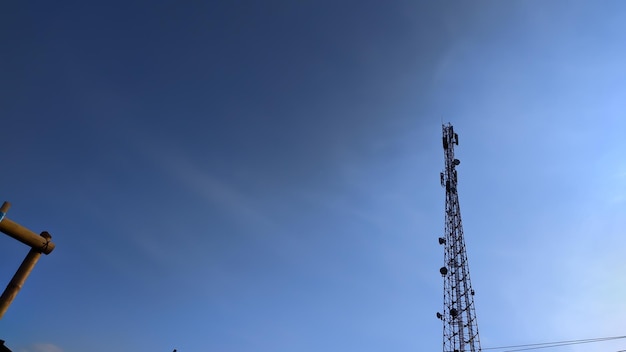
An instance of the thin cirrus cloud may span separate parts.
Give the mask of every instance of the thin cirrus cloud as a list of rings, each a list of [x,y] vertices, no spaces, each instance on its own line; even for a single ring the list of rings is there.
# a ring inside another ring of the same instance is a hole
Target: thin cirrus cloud
[[[20,352],[64,352],[64,350],[54,344],[50,343],[38,343],[30,346],[24,349],[20,350]]]

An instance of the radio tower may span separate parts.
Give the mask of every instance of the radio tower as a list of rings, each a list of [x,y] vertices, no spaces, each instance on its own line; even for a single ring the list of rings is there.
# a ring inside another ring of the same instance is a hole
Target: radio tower
[[[444,280],[444,313],[437,313],[437,317],[443,321],[443,352],[480,352],[481,350],[473,298],[474,294],[471,284],[463,233],[457,189],[457,172],[455,168],[461,163],[454,156],[454,144],[458,145],[458,134],[454,132],[452,124],[442,125],[443,135],[443,145],[445,157],[445,170],[440,174],[441,184],[446,190],[445,237],[439,237],[439,243],[445,247],[444,266],[439,270]]]

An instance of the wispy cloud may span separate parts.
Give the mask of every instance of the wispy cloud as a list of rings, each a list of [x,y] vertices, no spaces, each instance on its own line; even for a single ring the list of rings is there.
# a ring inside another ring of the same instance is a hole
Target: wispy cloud
[[[193,192],[200,195],[208,202],[217,204],[224,209],[257,225],[270,225],[271,221],[263,213],[258,207],[254,206],[253,201],[235,187],[223,181],[219,180],[193,163],[193,161],[183,156],[167,156],[163,155],[160,160],[161,166]]]
[[[150,161],[158,168],[192,192],[202,197],[207,203],[219,206],[224,211],[237,215],[238,218],[243,219],[243,223],[247,223],[255,227],[272,225],[272,221],[266,216],[261,208],[255,204],[254,200],[232,184],[216,177],[208,170],[182,150],[172,145],[166,145],[162,142],[157,142],[156,136],[150,136],[143,134],[139,131],[132,131],[137,133],[133,139],[133,148],[142,155],[145,159]]]
[[[20,352],[62,352],[65,351],[61,348],[51,343],[37,343],[25,348],[20,350]]]

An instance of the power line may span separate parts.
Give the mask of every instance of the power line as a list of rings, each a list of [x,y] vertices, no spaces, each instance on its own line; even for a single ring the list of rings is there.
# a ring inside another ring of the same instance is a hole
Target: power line
[[[597,341],[588,341],[572,343],[557,344],[534,347],[530,347],[517,349],[508,350],[504,350],[501,352],[510,352],[525,351],[532,350],[549,348],[566,346],[573,345],[583,344],[587,343],[598,342],[607,341],[605,340],[599,340]]]
[[[612,340],[622,339],[626,338],[626,336],[615,336],[613,337],[607,337],[586,339],[572,340],[539,343],[518,345],[502,346],[498,347],[482,348],[482,350],[503,350],[509,348],[515,348],[512,350],[506,350],[501,352],[512,352],[530,350],[564,346],[569,345],[583,344],[586,343],[600,342]],[[616,352],[622,352],[621,350]]]
[[[584,342],[589,341],[601,341],[608,340],[621,339],[626,338],[626,336],[617,336],[613,337],[590,338],[588,339],[568,340],[552,342],[548,342],[528,344],[514,345],[494,347],[484,348],[481,350],[491,350],[511,348],[526,347],[532,346],[549,345],[557,344],[572,343]]]

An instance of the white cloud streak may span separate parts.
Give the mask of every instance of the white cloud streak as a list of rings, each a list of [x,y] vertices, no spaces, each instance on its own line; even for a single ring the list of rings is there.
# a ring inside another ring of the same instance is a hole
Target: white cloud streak
[[[263,214],[261,210],[254,206],[252,200],[248,198],[240,191],[224,182],[217,179],[208,173],[202,170],[190,160],[181,156],[169,156],[161,156],[160,166],[169,173],[179,180],[193,192],[200,195],[208,202],[216,204],[230,212],[240,217],[257,226],[267,226],[272,224],[269,218]]]
[[[65,351],[61,348],[51,343],[37,343],[25,348],[20,350],[20,352],[62,352]]]

